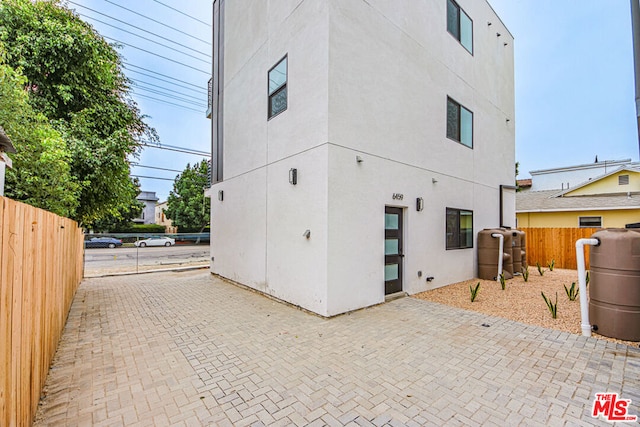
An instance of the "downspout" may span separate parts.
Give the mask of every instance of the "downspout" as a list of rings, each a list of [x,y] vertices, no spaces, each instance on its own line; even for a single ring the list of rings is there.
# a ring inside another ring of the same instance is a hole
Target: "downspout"
[[[581,325],[582,335],[587,337],[591,336],[591,326],[589,320],[589,315],[586,282],[586,274],[584,250],[584,245],[598,246],[601,242],[597,239],[593,239],[583,238],[576,241],[576,251],[580,299],[581,315]]]
[[[495,277],[497,282],[502,274],[503,267],[504,247],[504,235],[500,233],[494,233],[490,235],[494,238],[498,238],[499,240],[499,247],[498,268],[498,275]]]

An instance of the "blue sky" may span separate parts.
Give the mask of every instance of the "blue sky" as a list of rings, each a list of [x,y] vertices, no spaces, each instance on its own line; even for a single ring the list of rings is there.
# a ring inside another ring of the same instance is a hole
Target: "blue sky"
[[[630,11],[629,0],[488,0],[515,38],[516,124],[516,160],[520,162],[520,178],[529,177],[529,171],[594,162],[596,154],[601,161],[627,158],[638,159]],[[89,16],[150,38],[154,37],[76,5],[81,5],[153,32],[210,56],[211,46],[192,37],[210,42],[212,28],[162,5],[162,3],[211,24],[211,0],[138,0],[134,2],[119,0],[74,0],[67,5],[78,12],[102,34],[150,51],[201,70],[211,70],[208,57],[163,40],[159,41],[196,57],[190,57],[151,43],[86,17]],[[133,95],[150,125],[156,128],[163,144],[186,147],[210,152],[210,120],[205,117],[205,107],[184,104],[199,111],[193,111]],[[127,74],[136,81],[157,84],[176,90],[206,105],[206,89],[209,75],[125,45],[120,51],[127,62],[197,85],[202,89],[197,92],[165,83],[133,72]],[[140,165],[180,170],[204,157],[146,147],[139,161]],[[142,190],[155,191],[161,200],[166,200],[173,182],[142,178]],[[135,167],[133,174],[175,179],[176,172]],[[112,3],[118,4],[183,31],[186,35],[117,7]],[[139,89],[135,92],[173,102],[183,103]]]
[[[161,144],[188,148],[209,153],[211,148],[211,121],[205,117],[207,98],[207,85],[211,71],[211,2],[207,0],[178,1],[174,0],[138,0],[134,1],[116,0],[71,0],[66,5],[77,12],[111,43],[115,39],[132,46],[124,45],[119,51],[126,63],[133,64],[124,71],[134,82],[133,98],[146,118],[146,123],[155,128],[159,135]],[[188,165],[200,161],[206,157],[155,148],[145,148],[137,162],[145,167],[132,167],[132,174],[146,176],[174,179],[178,172],[150,169],[156,167],[181,171]],[[141,178],[141,190],[155,191],[161,202],[166,200],[172,188],[172,181],[145,178]],[[125,32],[121,29],[155,40],[188,55],[158,45]],[[125,24],[131,24],[170,40],[164,40]],[[179,10],[206,23],[199,22],[165,6],[163,4]],[[136,67],[141,67],[170,77],[159,76]],[[151,21],[133,12],[149,17],[166,25]],[[164,59],[146,52],[141,49],[169,58]],[[183,98],[200,105],[184,102],[178,98]],[[170,97],[159,95],[158,91],[168,93]],[[161,81],[148,76],[154,76],[168,81]],[[159,102],[149,97],[161,99],[166,102]],[[178,107],[167,102],[182,105]],[[115,6],[120,5],[131,11]],[[168,82],[178,83],[179,87]]]

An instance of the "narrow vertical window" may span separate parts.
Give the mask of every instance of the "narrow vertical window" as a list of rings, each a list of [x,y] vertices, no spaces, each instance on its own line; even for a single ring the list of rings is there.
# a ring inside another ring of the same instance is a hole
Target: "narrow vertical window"
[[[285,56],[282,60],[273,67],[268,73],[268,117],[269,119],[287,109],[287,57]]]
[[[466,14],[454,0],[447,0],[447,31],[454,37],[473,55],[473,23],[469,16]]]
[[[447,100],[447,138],[454,140],[470,148],[473,148],[473,113],[469,110],[454,100],[448,97]]]
[[[450,208],[446,208],[446,250],[472,248],[473,246],[473,211]]]

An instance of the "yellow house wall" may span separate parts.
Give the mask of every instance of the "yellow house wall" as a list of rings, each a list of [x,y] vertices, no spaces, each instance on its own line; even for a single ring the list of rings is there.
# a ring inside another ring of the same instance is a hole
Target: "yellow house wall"
[[[579,216],[602,216],[602,228],[624,228],[626,224],[640,222],[640,209],[632,209],[628,210],[606,211],[584,211],[562,212],[548,212],[516,213],[517,223],[517,227],[554,228],[574,228],[579,227]]]
[[[640,191],[640,173],[631,171],[622,171],[608,177],[595,181],[592,183],[585,186],[569,192],[565,194],[565,197],[572,196],[590,195],[618,193],[635,192]],[[618,177],[621,175],[629,175],[629,185],[618,185]]]

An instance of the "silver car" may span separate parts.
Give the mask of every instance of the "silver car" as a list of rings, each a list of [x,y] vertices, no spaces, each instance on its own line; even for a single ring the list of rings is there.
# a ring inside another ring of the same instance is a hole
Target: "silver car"
[[[134,243],[136,247],[157,246],[171,246],[175,245],[175,239],[167,237],[161,236],[152,236],[146,239],[139,240]]]

